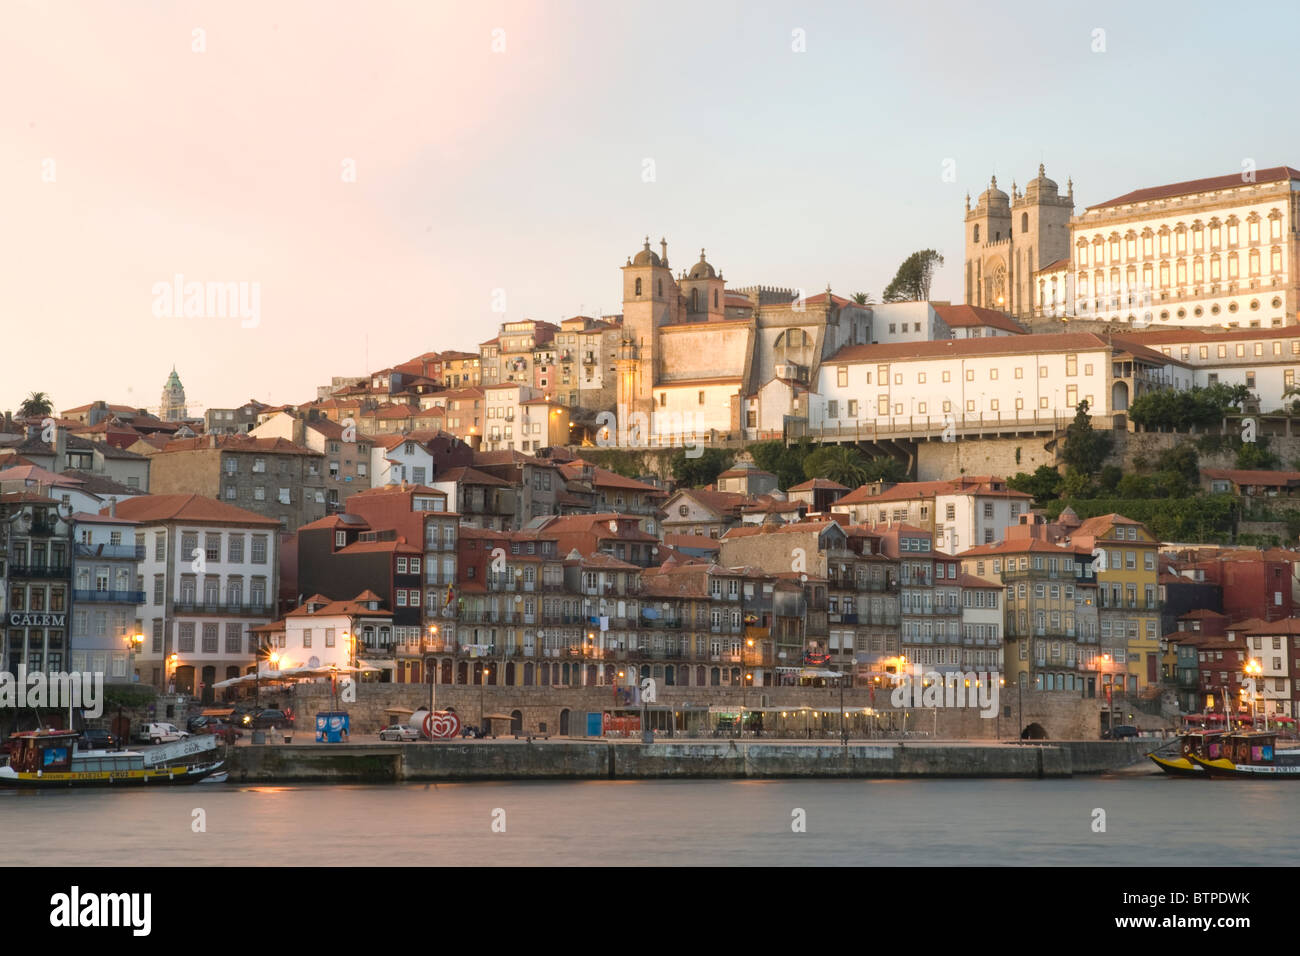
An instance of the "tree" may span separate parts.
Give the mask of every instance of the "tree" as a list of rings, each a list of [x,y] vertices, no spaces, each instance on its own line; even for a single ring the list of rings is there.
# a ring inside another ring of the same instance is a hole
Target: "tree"
[[[1059,496],[1062,481],[1061,476],[1055,468],[1049,465],[1042,465],[1031,474],[1020,472],[1006,481],[1010,489],[1033,495],[1036,504],[1042,504]]]
[[[1078,404],[1075,418],[1071,424],[1067,426],[1064,447],[1060,456],[1066,465],[1090,476],[1099,471],[1113,444],[1113,436],[1094,430],[1088,413],[1089,403],[1084,399]]]
[[[871,294],[866,292],[857,292],[852,295],[853,301],[860,306],[864,306],[873,304]]]
[[[734,453],[729,453],[717,448],[707,448],[697,457],[691,458],[683,451],[676,453],[671,460],[671,469],[674,477],[680,485],[693,487],[700,487],[713,483],[719,474],[729,466],[734,457]]]
[[[876,456],[867,461],[865,468],[865,482],[872,482],[881,481],[891,483],[907,482],[910,478],[906,465],[898,459],[888,456]]]
[[[806,457],[803,464],[805,477],[809,479],[820,477],[834,481],[851,488],[856,488],[867,482],[866,460],[860,452],[850,446],[824,446]]]
[[[19,405],[19,416],[24,417],[40,417],[52,415],[53,407],[50,397],[44,391],[34,391]]]
[[[815,446],[808,439],[803,439],[788,446],[780,440],[762,442],[751,445],[747,448],[758,467],[777,476],[779,488],[786,489],[805,481],[804,462]]]
[[[1246,470],[1274,470],[1280,465],[1280,458],[1268,450],[1269,441],[1268,436],[1260,436],[1256,442],[1243,442],[1237,452],[1236,461],[1236,468]]]
[[[935,267],[944,265],[944,257],[935,250],[927,249],[913,253],[900,266],[895,276],[882,293],[882,302],[921,301],[928,300]]]

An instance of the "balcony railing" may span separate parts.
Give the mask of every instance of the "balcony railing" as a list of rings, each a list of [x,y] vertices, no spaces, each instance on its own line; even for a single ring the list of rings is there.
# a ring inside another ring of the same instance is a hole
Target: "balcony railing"
[[[71,573],[70,565],[39,565],[11,562],[8,566],[8,577],[64,579],[70,577]]]
[[[145,592],[141,590],[118,590],[110,591],[88,590],[73,590],[73,602],[110,603],[143,604],[145,600]]]
[[[269,616],[273,613],[271,606],[262,604],[246,604],[219,602],[208,603],[182,599],[175,601],[173,609],[175,613],[183,613],[246,616]]]

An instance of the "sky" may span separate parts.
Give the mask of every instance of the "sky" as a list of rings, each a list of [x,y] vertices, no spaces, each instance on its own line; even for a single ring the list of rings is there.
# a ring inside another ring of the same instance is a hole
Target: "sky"
[[[1073,177],[1077,210],[1138,188],[1277,165],[1300,166],[1300,125],[1293,122],[1290,40],[1300,22],[1295,3],[1255,4],[1246,17],[1219,3],[789,3],[723,0],[630,4],[591,0],[444,2],[7,0],[0,5],[0,345],[0,410],[44,390],[60,410],[95,401],[154,408],[174,364],[195,414],[212,407],[308,401],[332,376],[364,374],[433,350],[474,350],[505,321],[620,312],[621,266],[644,242],[667,238],[673,271],[690,267],[703,247],[729,283],[879,294],[911,251],[931,247],[945,255],[931,297],[962,302],[964,195],[1032,180],[1040,162],[1062,187]],[[167,301],[179,275],[181,286],[242,291],[245,311]]]

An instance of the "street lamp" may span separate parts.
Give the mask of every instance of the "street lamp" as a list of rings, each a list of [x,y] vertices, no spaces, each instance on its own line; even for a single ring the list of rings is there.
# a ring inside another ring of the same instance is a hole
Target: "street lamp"
[[[429,703],[428,712],[432,716],[434,701],[434,676],[429,667],[429,660],[426,655],[425,660],[425,676],[429,686]],[[438,625],[428,625],[430,650],[439,632]]]
[[[1244,671],[1252,680],[1251,710],[1252,724],[1257,718],[1257,710],[1256,705],[1259,699],[1262,679],[1262,663],[1256,659],[1250,659],[1244,666]],[[1267,731],[1267,713],[1265,709],[1265,728]]]
[[[125,638],[128,646],[128,661],[129,679],[134,683],[138,676],[135,669],[136,655],[141,650],[144,639],[143,633],[136,633]]]

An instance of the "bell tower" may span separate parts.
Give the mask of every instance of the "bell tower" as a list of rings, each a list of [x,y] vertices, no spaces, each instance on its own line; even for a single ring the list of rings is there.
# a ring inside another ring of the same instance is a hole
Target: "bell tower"
[[[680,292],[668,266],[666,241],[661,241],[662,255],[652,252],[648,235],[643,248],[623,266],[623,338],[619,347],[617,402],[629,412],[651,413],[653,405],[653,389],[656,378],[656,336],[658,327],[680,321]]]

